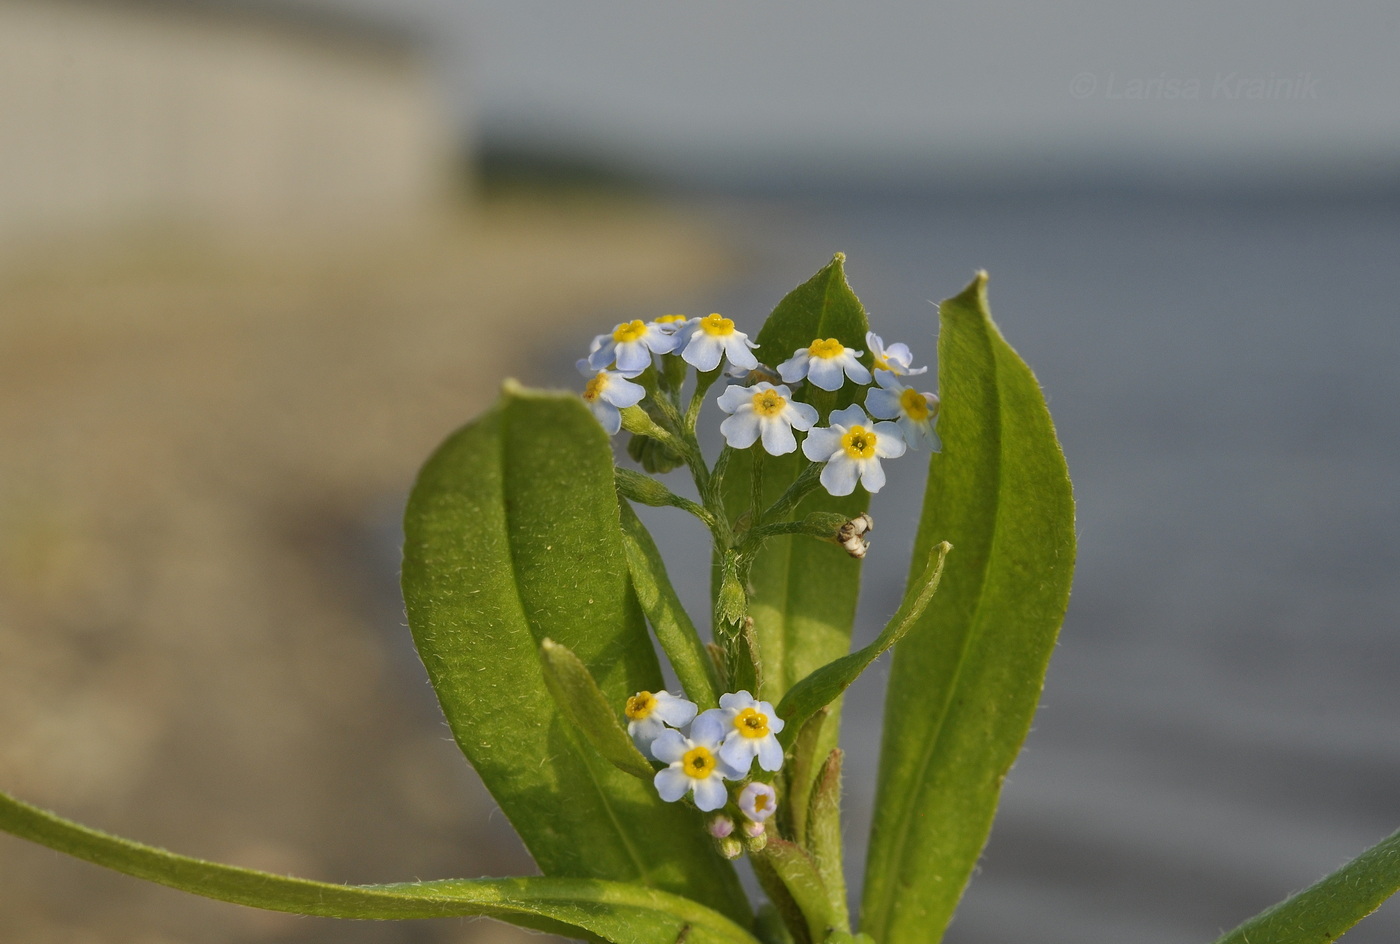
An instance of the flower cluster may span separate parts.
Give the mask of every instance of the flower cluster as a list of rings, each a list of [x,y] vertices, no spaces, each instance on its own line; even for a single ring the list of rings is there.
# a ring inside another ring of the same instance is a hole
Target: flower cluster
[[[762,771],[775,772],[782,768],[784,751],[776,736],[785,726],[769,702],[756,700],[747,690],[722,695],[718,708],[698,713],[696,704],[670,693],[640,691],[627,700],[624,712],[628,720],[627,729],[641,753],[667,766],[655,773],[654,784],[663,801],[674,802],[691,793],[697,808],[708,813],[728,805],[730,795],[724,782],[747,780],[756,758]],[[736,803],[751,822],[763,823],[776,807],[776,794],[769,785],[751,781],[741,790]]]
[[[764,452],[777,456],[793,453],[800,447],[795,433],[806,433],[800,448],[809,461],[823,464],[819,482],[832,495],[849,495],[859,483],[867,492],[878,492],[886,482],[882,460],[899,457],[908,449],[938,452],[940,445],[934,427],[940,402],[935,394],[916,390],[901,379],[925,373],[928,367],[912,368],[913,354],[904,343],[887,344],[872,331],[865,334],[874,373],[860,361],[866,352],[849,348],[836,338],[817,338],[772,369],[760,364],[752,350],[758,346],[728,318],[716,313],[699,319],[667,314],[651,322],[629,321],[594,339],[588,356],[577,363],[589,380],[582,396],[610,435],[623,427],[622,411],[639,405],[652,412],[644,401],[656,378],[670,375],[668,356],[707,374],[728,363],[724,374],[733,381],[715,399],[726,416],[719,427],[729,448],[747,449],[761,442]],[[794,397],[794,386],[805,383],[830,394],[850,383],[868,389],[861,403],[831,412],[824,427],[817,408]]]

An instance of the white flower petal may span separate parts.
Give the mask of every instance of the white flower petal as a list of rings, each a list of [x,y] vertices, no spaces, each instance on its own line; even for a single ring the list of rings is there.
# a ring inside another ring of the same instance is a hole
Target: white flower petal
[[[738,449],[750,448],[759,437],[763,423],[752,409],[745,409],[726,418],[720,425],[720,430],[730,447]]]
[[[656,759],[667,764],[679,763],[688,749],[686,738],[679,732],[672,729],[667,729],[651,742],[651,752]]]
[[[757,346],[748,341],[747,337],[738,331],[723,338],[722,343],[729,360],[732,365],[750,370],[757,369],[758,361],[751,349]]]
[[[759,740],[757,753],[759,765],[763,770],[771,772],[779,770],[782,766],[784,758],[784,753],[780,744],[774,736],[770,735]]]
[[[758,702],[758,710],[767,717],[770,730],[774,733],[779,733],[784,729],[785,723],[782,719],[778,717],[772,704],[766,701]]]
[[[763,447],[766,452],[773,456],[783,455],[793,452],[798,448],[791,426],[786,423],[781,416],[774,416],[761,421]]]
[[[609,338],[603,345],[591,352],[586,361],[593,371],[605,369],[613,363],[616,351],[616,343]]]
[[[871,375],[868,369],[857,361],[853,353],[848,362],[844,364],[844,369],[847,377],[855,383],[863,385],[871,383]]]
[[[716,398],[716,403],[724,413],[734,414],[742,405],[751,404],[754,390],[764,387],[764,384],[759,384],[752,388],[741,385],[731,384]]]
[[[884,485],[886,481],[886,475],[878,459],[860,460],[862,466],[860,480],[863,487],[871,494],[877,493]]]
[[[884,419],[894,419],[900,416],[901,412],[898,394],[882,388],[873,388],[867,394],[864,401],[864,406],[871,416]]]
[[[894,458],[903,455],[906,449],[906,445],[903,432],[896,423],[885,421],[874,424],[872,430],[876,436],[875,453],[878,458]]]
[[[690,723],[696,715],[698,708],[696,704],[686,699],[673,695],[666,691],[653,693],[658,705],[653,710],[652,717],[658,718],[665,723],[678,728]]]
[[[749,739],[735,731],[730,734],[718,751],[718,756],[727,764],[746,775],[758,750],[756,739]]]
[[[917,451],[936,451],[937,438],[933,431],[931,423],[927,421],[919,422],[907,416],[902,416],[897,420],[897,424],[903,433],[910,449]]]
[[[830,460],[821,472],[820,482],[832,496],[844,496],[852,493],[859,477],[860,471],[856,462],[843,454],[839,454]]]
[[[712,749],[723,739],[730,725],[726,718],[724,709],[710,709],[699,714],[691,725],[690,738],[693,743],[706,746]]]
[[[619,410],[613,405],[600,398],[587,403],[590,410],[600,423],[608,435],[616,435],[621,429],[621,419]]]
[[[784,419],[795,429],[802,431],[809,430],[817,421],[820,415],[814,406],[790,400],[784,412]],[[779,387],[787,397],[787,387]]]
[[[630,720],[627,725],[627,730],[640,748],[643,744],[649,745],[667,729],[661,718],[657,718],[654,712],[650,716],[640,719]]]
[[[746,689],[741,691],[720,695],[719,704],[722,709],[731,709],[737,713],[745,708],[758,708],[758,703]]]
[[[629,407],[637,404],[645,397],[646,391],[643,386],[633,383],[620,375],[609,372],[608,381],[598,398],[618,407]]]
[[[842,452],[841,439],[845,431],[824,427],[811,429],[802,445],[802,451],[807,458],[814,462],[826,462]]]
[[[681,799],[690,788],[692,780],[686,773],[677,767],[672,766],[657,772],[654,777],[654,785],[662,799],[667,802],[675,802]]]
[[[870,427],[870,420],[861,406],[853,404],[844,409],[830,414],[829,424],[833,427],[839,426],[843,427],[841,436],[851,427],[857,425],[865,427]]]
[[[619,371],[642,371],[651,365],[651,351],[642,340],[618,344],[616,352],[616,366]]]
[[[782,380],[786,383],[794,383],[804,379],[807,375],[809,363],[811,359],[809,351],[805,348],[795,351],[793,357],[778,365],[777,370]]]
[[[807,376],[809,382],[827,391],[834,391],[840,388],[845,382],[845,374],[838,358],[830,358],[812,357],[809,362]]]
[[[692,780],[696,806],[702,811],[707,812],[722,808],[728,801],[728,792],[720,776],[713,775],[706,778]]]
[[[719,364],[724,351],[724,346],[720,339],[707,333],[702,329],[697,329],[692,335],[682,354],[682,359],[698,370],[704,372],[715,369]]]

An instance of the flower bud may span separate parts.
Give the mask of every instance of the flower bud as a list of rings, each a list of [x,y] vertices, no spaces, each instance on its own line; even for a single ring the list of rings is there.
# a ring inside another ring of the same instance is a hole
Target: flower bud
[[[710,819],[707,825],[707,829],[710,835],[716,839],[727,839],[732,833],[735,825],[732,819],[721,814]]]
[[[743,853],[744,847],[737,839],[731,838],[726,838],[718,841],[718,847],[721,855],[728,859],[736,859]]]

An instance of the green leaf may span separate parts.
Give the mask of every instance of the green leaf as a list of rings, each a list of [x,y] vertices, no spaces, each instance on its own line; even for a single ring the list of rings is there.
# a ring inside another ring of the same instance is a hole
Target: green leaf
[[[545,681],[560,710],[571,719],[580,733],[606,759],[620,770],[648,782],[653,780],[655,769],[640,752],[618,720],[616,709],[609,703],[580,659],[566,647],[546,637],[540,648]]]
[[[763,692],[754,694],[777,705],[792,685],[820,667],[848,653],[859,588],[861,565],[840,547],[802,535],[770,537],[756,555],[748,579],[753,592],[749,604],[763,667]],[[780,301],[759,332],[757,354],[764,363],[774,367],[817,338],[835,337],[844,345],[865,352],[864,364],[873,363],[864,339],[868,326],[865,310],[845,279],[843,254],[837,254],[830,263]],[[773,504],[810,463],[800,450],[782,457],[760,453],[764,506]],[[819,487],[800,502],[793,513],[797,520],[812,512],[836,512],[851,520],[867,510],[870,496],[860,487],[851,496],[832,497]],[[723,501],[732,521],[751,505],[752,462],[734,461],[724,480]],[[863,391],[851,383],[832,394],[808,384],[797,395],[817,407],[824,420],[831,410],[847,406]],[[838,743],[840,699],[830,704],[831,717],[812,749],[822,758]],[[813,784],[788,772],[784,775],[789,801],[804,806]]]
[[[935,548],[919,581],[913,586],[918,592],[904,601],[877,638],[870,645],[841,657],[813,672],[790,689],[775,711],[787,724],[779,736],[785,748],[793,743],[804,723],[814,714],[840,696],[878,656],[894,645],[916,625],[938,588],[946,556],[952,546],[943,541]]]
[[[575,652],[610,703],[621,708],[629,694],[661,687],[662,677],[632,586],[622,542],[609,438],[576,395],[529,392],[509,383],[496,407],[449,438],[421,471],[406,510],[403,584],[409,621],[418,648],[454,736],[546,875],[634,881],[691,897],[747,924],[751,912],[733,869],[714,849],[697,814],[678,804],[664,804],[650,786],[614,768],[577,734],[546,688],[538,648],[546,636]]]
[[[623,503],[621,507],[621,521],[624,551],[636,593],[657,638],[689,699],[696,702],[701,710],[717,707],[720,688],[715,666],[693,623],[681,603],[667,575],[664,563],[649,533],[630,506]]]
[[[1218,939],[1217,944],[1327,944],[1375,910],[1388,898],[1400,889],[1400,831],[1366,851],[1346,865],[1308,888],[1266,910]]]
[[[774,537],[767,542],[757,556],[749,577],[754,591],[748,613],[754,620],[764,667],[764,699],[777,703],[793,683],[849,651],[861,566],[837,546],[803,537]],[[757,356],[771,366],[791,357],[796,349],[810,345],[814,339],[834,337],[849,347],[864,351],[868,326],[865,311],[845,280],[843,256],[838,254],[830,263],[780,301],[757,336]],[[762,455],[765,504],[773,503],[808,463],[800,450],[785,456]],[[870,497],[859,487],[854,495],[836,499],[819,489],[800,504],[798,517],[814,511],[839,512],[852,519],[867,509]],[[737,460],[730,465],[724,483],[725,505],[734,520],[750,505],[751,462]],[[819,407],[825,411],[848,404],[858,391],[849,383],[840,393],[842,399],[807,385],[813,399],[830,398]],[[837,723],[828,726],[833,746]]]
[[[808,847],[827,894],[831,912],[838,927],[849,928],[847,888],[844,876],[840,811],[843,752],[838,749],[830,753],[821,768],[811,798],[807,820]]]
[[[753,854],[756,866],[761,861],[781,882],[804,919],[811,941],[823,941],[831,929],[845,930],[844,922],[833,912],[827,890],[815,863],[807,851],[794,843],[772,837],[762,850]]]
[[[963,293],[941,305],[938,351],[943,452],[933,456],[913,561],[917,567],[940,540],[954,544],[939,591],[919,622],[895,648],[887,697],[879,782],[863,906],[862,928],[882,944],[926,944],[940,939],[987,839],[1003,779],[1026,737],[1068,598],[1074,559],[1073,504],[1067,470],[1036,378],[993,325],[985,301],[986,275],[981,273]]]
[[[721,915],[690,900],[648,887],[593,879],[537,878],[450,880],[381,885],[347,886],[276,875],[182,856],[89,829],[0,793],[0,829],[56,850],[132,876],[210,898],[270,910],[329,917],[365,919],[401,919],[477,915],[488,916],[527,927],[575,936],[590,934],[618,944],[674,944],[688,928],[688,944],[758,944],[747,931]]]

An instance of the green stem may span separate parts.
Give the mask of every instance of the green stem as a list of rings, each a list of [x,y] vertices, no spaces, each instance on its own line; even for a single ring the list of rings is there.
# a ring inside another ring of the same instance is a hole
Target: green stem
[[[818,486],[823,463],[809,462],[793,483],[762,515],[763,520],[784,518],[792,512],[805,496]]]
[[[752,466],[751,477],[750,528],[753,529],[761,526],[764,509],[763,504],[763,488],[764,454],[756,445],[752,449]]]

